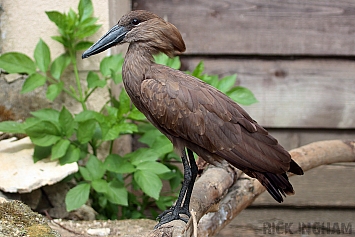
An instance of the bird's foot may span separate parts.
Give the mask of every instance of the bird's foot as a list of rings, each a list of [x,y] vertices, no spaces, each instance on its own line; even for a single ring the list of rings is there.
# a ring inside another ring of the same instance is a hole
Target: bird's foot
[[[174,206],[169,209],[164,211],[164,212],[159,215],[158,215],[157,219],[160,219],[159,223],[154,227],[155,229],[159,227],[164,224],[168,223],[174,220],[181,220],[187,223],[191,215],[189,210],[185,207],[178,207]],[[185,215],[189,218],[184,218],[179,215]]]
[[[174,206],[170,207],[172,208],[166,210],[160,214],[158,215],[156,219],[159,220],[157,219],[161,220],[163,217],[164,216],[169,213],[172,213],[176,207]],[[179,214],[184,214],[188,216],[189,217],[191,217],[190,210],[189,212],[188,208],[183,206],[184,207],[180,207],[179,210]]]

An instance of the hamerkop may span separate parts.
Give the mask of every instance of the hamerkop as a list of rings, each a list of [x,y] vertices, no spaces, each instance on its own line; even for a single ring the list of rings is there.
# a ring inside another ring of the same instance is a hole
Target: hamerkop
[[[158,226],[176,219],[188,221],[179,214],[190,216],[189,207],[190,199],[197,172],[197,167],[194,159],[193,152],[211,164],[220,166],[225,160],[250,176],[259,180],[276,201],[281,202],[286,194],[293,194],[294,190],[288,179],[286,172],[288,171],[299,175],[304,174],[302,170],[291,158],[288,152],[262,127],[248,115],[246,111],[224,94],[213,87],[194,77],[168,67],[154,63],[153,55],[162,52],[170,56],[185,51],[185,45],[181,35],[175,26],[156,15],[147,11],[140,10],[130,12],[122,17],[115,26],[93,45],[83,53],[82,58],[86,58],[118,44],[129,43],[122,71],[124,86],[133,103],[147,118],[151,123],[170,139],[175,149],[181,157],[184,169],[184,180],[176,204],[170,209],[161,214]]]

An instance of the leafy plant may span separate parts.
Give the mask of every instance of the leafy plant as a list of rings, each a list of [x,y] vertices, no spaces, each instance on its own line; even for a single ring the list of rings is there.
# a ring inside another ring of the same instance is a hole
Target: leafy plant
[[[96,24],[97,19],[92,17],[93,11],[91,0],[80,0],[77,13],[71,8],[67,14],[54,11],[46,12],[48,17],[58,28],[60,35],[51,37],[63,45],[65,52],[52,61],[49,47],[43,40],[39,41],[34,51],[33,60],[26,55],[18,52],[7,53],[0,56],[0,67],[9,73],[22,73],[28,75],[20,93],[26,93],[41,87],[46,87],[46,98],[52,101],[61,93],[65,93],[74,99],[81,105],[82,111],[77,114],[72,114],[64,105],[60,111],[49,108],[37,110],[23,123],[8,121],[0,122],[0,131],[14,133],[23,133],[28,135],[35,146],[33,157],[37,161],[50,156],[50,160],[57,160],[62,164],[84,161],[75,177],[78,184],[68,192],[66,198],[67,211],[77,209],[90,199],[93,201],[93,206],[99,213],[98,218],[106,219],[127,218],[138,218],[146,216],[145,210],[150,209],[151,215],[156,216],[156,210],[150,207],[154,204],[163,210],[170,206],[177,196],[176,192],[182,180],[182,174],[175,162],[180,162],[180,158],[174,153],[171,142],[149,123],[144,116],[131,103],[127,94],[123,89],[117,101],[112,95],[103,108],[97,111],[87,109],[87,101],[97,88],[107,88],[107,82],[112,80],[116,85],[122,81],[122,73],[123,55],[116,55],[105,57],[100,64],[100,73],[89,71],[85,83],[80,81],[77,65],[77,59],[78,51],[84,50],[91,45],[85,38],[94,34],[101,27]],[[218,76],[203,74],[204,65],[202,61],[191,74],[196,76],[216,87],[242,104],[250,104],[256,101],[253,95],[248,89],[241,87],[235,87],[236,75],[228,76],[219,80]],[[114,140],[125,134],[136,134],[140,135],[139,141],[145,146],[123,156],[111,153]],[[162,54],[155,57],[156,62],[178,69],[181,64],[178,56],[171,59]],[[64,72],[70,65],[73,70],[73,85],[64,82]],[[108,155],[102,156],[97,150],[107,141],[110,145]],[[161,196],[162,180],[166,180],[170,186],[171,190]],[[121,211],[118,217],[119,206]]]

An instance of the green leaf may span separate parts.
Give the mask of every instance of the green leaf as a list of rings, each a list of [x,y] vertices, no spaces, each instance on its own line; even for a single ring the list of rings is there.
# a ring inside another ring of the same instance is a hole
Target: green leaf
[[[124,90],[122,90],[119,96],[119,101],[120,105],[118,109],[118,115],[117,113],[118,118],[120,118],[125,114],[129,112],[131,107],[131,102],[129,97],[126,91]]]
[[[205,62],[201,61],[199,63],[191,74],[193,76],[200,78],[204,70],[204,63]]]
[[[109,182],[107,193],[107,197],[109,201],[115,204],[126,206],[128,206],[128,194],[127,189],[123,186],[125,185],[117,180],[112,180],[114,181]]]
[[[54,160],[64,156],[66,153],[69,147],[70,143],[70,141],[65,139],[61,139],[52,147],[51,154],[51,160]]]
[[[80,22],[79,25],[79,27],[86,27],[92,25],[93,25],[97,22],[98,18],[92,17],[90,17],[86,19],[85,20]]]
[[[46,109],[42,109],[32,112],[31,111],[31,116],[32,115],[37,118],[41,120],[42,121],[51,121],[55,123],[58,122],[60,113],[59,112],[59,111],[49,108],[44,108]]]
[[[50,53],[49,47],[47,45],[41,38],[40,40],[37,44],[34,53],[34,57],[36,61],[38,67],[42,72],[46,72],[48,69],[50,62],[51,62]]]
[[[81,152],[79,148],[71,144],[70,144],[65,155],[59,159],[61,165],[67,164],[71,163],[76,162],[80,159],[80,154]]]
[[[89,88],[93,88],[98,87],[102,88],[106,86],[106,81],[104,80],[100,80],[100,79],[97,73],[95,73],[91,71],[90,71],[87,76],[88,89]]]
[[[105,174],[106,170],[103,163],[95,156],[93,155],[92,154],[89,158],[88,162],[86,163],[86,167],[91,176],[91,180],[94,180],[99,179]]]
[[[67,211],[71,211],[77,209],[83,205],[85,204],[89,197],[90,188],[90,184],[84,183],[86,184],[80,184],[68,191],[68,192],[65,199],[66,207]]]
[[[221,92],[225,93],[235,85],[237,76],[238,75],[234,74],[225,77],[220,80],[219,81],[217,87]]]
[[[168,66],[172,68],[177,70],[180,69],[181,65],[180,59],[177,55],[176,57],[170,58],[169,57],[169,61]]]
[[[159,174],[161,174],[166,173],[171,171],[168,167],[161,163],[153,161],[144,161],[146,162],[139,163],[136,168],[138,170],[148,171],[158,175]]]
[[[102,123],[100,126],[102,133],[102,140],[107,141],[115,140],[119,135],[119,132],[120,128],[116,127],[111,127],[113,128],[108,127],[107,124]]]
[[[80,29],[76,32],[75,31],[75,36],[80,39],[82,39],[90,36],[94,34],[100,29],[101,25],[89,25],[91,26],[87,26]]]
[[[46,13],[49,19],[53,22],[61,29],[65,29],[66,23],[66,18],[65,14],[63,14],[57,11],[46,11]]]
[[[145,170],[137,170],[134,174],[134,179],[142,190],[148,195],[153,198],[157,200],[159,199],[159,194],[162,188],[162,182],[156,174],[152,172]]]
[[[51,101],[55,101],[53,100],[62,92],[64,85],[64,84],[61,80],[59,83],[50,85],[47,90],[46,94],[46,98]]]
[[[199,77],[199,78],[212,86],[216,88],[218,87],[219,81],[218,75],[212,75],[204,74]]]
[[[10,53],[5,53],[0,56],[0,67],[4,70],[9,73],[26,73],[30,75],[36,71],[36,67],[34,62],[26,55],[21,53],[15,52],[8,52]]]
[[[131,111],[127,117],[129,119],[135,120],[138,121],[145,121],[146,119],[145,115],[138,110],[138,109],[134,107]]]
[[[23,128],[26,134],[26,129],[34,125],[35,125],[41,121],[41,120],[35,117],[28,117],[23,123]]]
[[[107,197],[103,196],[99,196],[99,201],[98,199],[99,206],[103,208],[107,207],[107,203],[108,203]],[[98,219],[107,219],[107,217],[103,215],[99,214],[95,217]],[[102,218],[99,217],[102,216]],[[114,219],[113,217],[112,219]]]
[[[121,72],[124,59],[122,55],[120,54],[116,54],[118,55],[114,55],[106,57],[101,61],[100,66],[100,71],[103,76],[110,76],[113,71],[114,73]],[[112,72],[111,71],[112,69]]]
[[[55,144],[59,139],[60,141],[61,137],[53,135],[47,134],[48,135],[36,136],[30,136],[31,141],[36,145],[43,146],[49,146]]]
[[[120,135],[121,134],[131,134],[138,131],[137,125],[132,123],[124,123],[122,124],[118,124],[113,127],[116,128],[117,128]]]
[[[159,209],[164,211],[165,210],[171,206],[172,206],[174,201],[177,198],[173,196],[161,196],[158,198],[160,199],[155,202],[157,205],[157,206]]]
[[[63,46],[68,47],[69,47],[69,44],[68,39],[64,38],[61,36],[51,36],[52,39],[62,44]]]
[[[175,171],[175,175],[171,178],[169,179],[169,183],[172,190],[174,190],[180,188],[182,182],[184,177],[183,176],[183,175],[179,169],[176,169]]]
[[[173,152],[173,146],[171,142],[167,137],[163,136],[158,136],[155,140],[151,147],[152,150],[160,157],[170,152]]]
[[[131,173],[135,171],[135,169],[133,165],[125,159],[115,154],[110,154],[110,155],[106,157],[104,164],[105,168],[110,171],[112,172],[119,173]]]
[[[32,91],[39,87],[44,85],[46,82],[47,78],[44,76],[38,73],[33,73],[35,74],[32,74],[27,78],[22,87],[21,93],[27,93]]]
[[[235,87],[226,93],[229,97],[238,103],[242,104],[243,105],[250,105],[254,103],[258,102],[253,93],[248,89],[244,87],[238,86],[236,87]]]
[[[116,85],[122,82],[123,78],[122,80],[122,74],[120,73],[114,73],[113,69],[112,71],[111,69],[112,74],[111,72],[111,77],[113,81]]]
[[[72,136],[73,132],[74,132],[74,128],[75,122],[71,113],[63,106],[63,107],[59,115],[59,123],[66,136],[68,137]]]
[[[154,55],[154,59],[155,63],[163,65],[167,65],[168,60],[169,58],[166,54],[162,53],[158,53],[160,54]]]
[[[108,129],[106,129],[105,124],[100,124],[101,130],[103,131],[103,135],[102,139],[105,141],[113,140],[117,138],[120,134],[131,134],[138,131],[137,127],[138,126],[132,123],[118,123],[120,124],[116,124],[112,127]]]
[[[102,123],[106,122],[105,119],[104,115],[99,113],[95,111],[89,110],[85,110],[87,111],[83,111],[75,116],[75,121],[79,122],[83,122],[89,120],[94,119],[99,122]]]
[[[51,150],[52,146],[48,146],[44,147],[36,145],[35,145],[34,149],[33,158],[35,163],[40,160],[47,158],[51,155]]]
[[[36,145],[41,146],[49,146],[54,144],[61,139],[60,134],[58,129],[52,122],[46,121],[40,121],[26,128],[25,129],[26,134],[30,137],[31,141]]]
[[[156,153],[149,148],[139,148],[133,152],[129,153],[124,156],[124,158],[130,159],[132,164],[135,165],[137,165],[142,162],[147,161],[156,161],[159,157]]]
[[[3,121],[5,122],[0,122],[0,130],[1,132],[12,133],[25,133],[24,126],[24,124],[22,123],[17,122],[13,121]]]
[[[179,57],[177,56],[178,57],[169,58],[166,54],[162,53],[161,53],[154,56],[155,62],[155,63],[165,65],[167,66],[175,69],[179,69],[181,67],[181,63]]]
[[[50,72],[51,70],[51,74],[55,79],[59,80],[62,74],[67,67],[70,63],[70,57],[65,54],[62,54],[54,60],[51,66]]]
[[[78,16],[76,12],[72,9],[70,9],[66,16],[67,28],[67,29],[71,29],[76,24],[78,20]]]
[[[79,51],[88,49],[93,43],[88,41],[81,41],[75,45],[75,50]]]
[[[79,171],[82,176],[84,180],[89,181],[93,181],[93,180],[90,173],[86,167],[79,166]]]
[[[93,6],[91,0],[80,0],[78,7],[79,13],[79,17],[80,21],[83,21],[90,17],[93,13]]]
[[[95,191],[101,193],[108,193],[108,184],[106,180],[100,179],[96,179],[98,180],[93,180],[91,183],[92,186]]]
[[[96,121],[94,119],[90,119],[82,122],[78,122],[77,138],[79,142],[83,144],[88,142],[92,139],[95,132],[96,125]]]
[[[159,130],[152,126],[149,126],[147,131],[146,129],[143,130],[141,126],[139,131],[143,133],[143,134],[139,139],[139,141],[146,144],[150,147],[152,147],[156,139],[161,136],[164,136]]]
[[[106,105],[105,108],[107,111],[108,115],[113,117],[114,121],[112,122],[116,121],[116,118],[118,113],[118,109],[114,107]]]

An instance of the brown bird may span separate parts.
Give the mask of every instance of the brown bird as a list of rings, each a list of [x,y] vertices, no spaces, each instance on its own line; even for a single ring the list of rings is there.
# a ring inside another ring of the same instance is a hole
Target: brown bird
[[[130,12],[122,17],[115,26],[93,45],[83,53],[82,58],[86,58],[118,44],[129,43],[122,70],[124,86],[133,103],[147,118],[152,124],[168,137],[181,157],[184,169],[184,180],[175,206],[159,215],[160,221],[156,227],[176,219],[188,221],[179,215],[184,214],[190,217],[189,207],[190,199],[197,172],[197,167],[193,155],[193,151],[209,163],[218,166],[225,160],[248,175],[259,180],[276,201],[281,202],[286,194],[293,194],[294,190],[288,179],[286,172],[288,171],[299,175],[303,175],[303,170],[292,160],[288,152],[263,128],[248,115],[246,111],[224,94],[213,87],[192,76],[165,66],[154,63],[153,55],[162,52],[170,56],[185,51],[185,45],[181,35],[175,26],[156,15],[147,11],[140,10]]]

